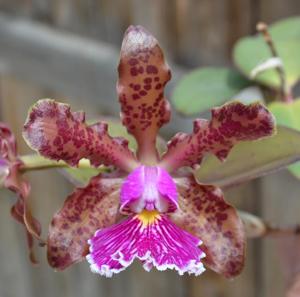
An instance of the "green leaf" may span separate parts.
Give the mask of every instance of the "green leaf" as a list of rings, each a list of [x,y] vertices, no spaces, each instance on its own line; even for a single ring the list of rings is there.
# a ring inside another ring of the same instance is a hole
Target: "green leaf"
[[[283,62],[289,86],[293,86],[300,78],[300,17],[294,17],[276,23],[270,27],[270,32],[279,55]],[[251,71],[258,65],[265,61],[272,56],[268,47],[260,34],[253,37],[245,37],[238,41],[234,47],[233,56],[235,63],[244,74],[250,78]],[[263,84],[273,88],[280,88],[280,81],[277,73],[275,69],[269,69],[255,77],[255,80]]]
[[[223,187],[227,187],[241,183],[258,177],[277,170],[300,160],[300,132],[289,128],[279,126],[277,133],[275,136],[256,141],[248,142],[241,142],[233,148],[226,161],[223,163],[216,159],[213,155],[209,155],[195,172],[195,176],[200,183],[217,185]]]
[[[238,101],[246,105],[251,104],[257,102],[259,102],[265,105],[265,102],[263,94],[261,90],[258,86],[251,86],[242,90],[231,98],[231,101]]]
[[[77,186],[81,186],[85,185],[89,182],[90,178],[94,176],[99,174],[101,172],[106,172],[108,168],[103,167],[95,168],[85,168],[67,167],[69,168],[59,169],[63,176],[64,176],[71,182],[75,185]]]
[[[270,28],[270,32],[274,38],[283,40],[300,39],[300,17],[296,16],[297,17],[290,17],[277,22],[273,24]]]
[[[273,113],[276,119],[277,124],[298,130],[300,130],[300,101],[299,99],[292,102],[287,103],[283,102],[274,102],[268,105],[268,109]]]
[[[300,131],[300,101],[299,99],[289,103],[280,102],[276,102],[272,103],[268,106],[269,109],[274,115],[278,124],[284,126],[295,129],[299,131]],[[288,168],[294,176],[295,176],[300,179],[300,163],[296,163],[288,167]]]
[[[172,101],[177,111],[183,114],[188,115],[194,114],[206,111],[214,107],[222,104],[250,84],[248,80],[247,80],[236,71],[228,68],[221,68],[205,67],[193,71],[186,75],[179,81],[174,90],[172,98]]]

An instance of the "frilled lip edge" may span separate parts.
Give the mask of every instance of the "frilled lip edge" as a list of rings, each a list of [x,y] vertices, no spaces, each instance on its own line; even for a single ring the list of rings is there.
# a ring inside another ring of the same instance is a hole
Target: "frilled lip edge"
[[[128,261],[124,259],[124,255],[121,251],[117,251],[117,252],[111,255],[111,259],[117,262],[117,267],[111,267],[105,264],[101,265],[101,267],[97,264],[92,255],[94,251],[92,239],[88,240],[89,248],[89,253],[86,257],[86,259],[90,265],[90,268],[93,273],[99,274],[102,276],[111,277],[116,274],[124,270],[134,262],[134,260],[138,259],[143,262],[143,268],[148,272],[154,267],[160,271],[164,271],[168,269],[175,270],[177,271],[179,275],[183,275],[185,273],[192,274],[198,276],[206,270],[203,264],[200,260],[206,256],[204,252],[199,248],[199,252],[200,256],[197,260],[193,259],[188,262],[184,267],[179,267],[176,263],[170,264],[161,264],[157,263],[156,259],[151,255],[151,251],[148,250],[145,255],[142,256],[138,255],[138,249],[136,253],[132,254],[132,258]],[[98,236],[103,229],[98,229],[95,233],[94,237]],[[203,243],[199,239],[195,246],[198,247]]]
[[[151,251],[148,251],[145,256],[139,257],[136,253],[131,261],[125,261],[123,258],[123,254],[119,251],[118,254],[119,258],[115,257],[113,254],[111,258],[117,261],[123,266],[118,269],[111,268],[107,265],[102,265],[100,269],[95,262],[90,254],[87,255],[86,258],[90,265],[90,268],[93,273],[100,274],[101,276],[112,277],[113,275],[125,270],[129,266],[134,262],[134,260],[138,259],[144,262],[143,267],[148,273],[153,267],[160,271],[164,271],[168,269],[175,270],[180,274],[178,275],[182,275],[187,272],[190,274],[195,274],[193,275],[198,276],[206,270],[202,262],[196,264],[196,260],[191,260],[187,266],[183,269],[179,268],[176,264],[169,264],[159,265],[151,255]],[[200,258],[201,259],[205,257],[205,253],[203,253]],[[203,243],[200,240],[199,245]],[[91,248],[89,252],[92,252]]]

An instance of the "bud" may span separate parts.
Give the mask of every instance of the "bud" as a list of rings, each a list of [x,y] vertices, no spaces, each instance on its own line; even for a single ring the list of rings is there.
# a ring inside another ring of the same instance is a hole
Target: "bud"
[[[4,160],[6,159],[0,158],[0,188],[4,187],[7,176],[8,178],[9,172],[9,165],[8,161]]]

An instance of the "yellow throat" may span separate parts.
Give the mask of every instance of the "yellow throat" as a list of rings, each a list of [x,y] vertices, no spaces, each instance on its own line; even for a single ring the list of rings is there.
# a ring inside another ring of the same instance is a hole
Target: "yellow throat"
[[[160,218],[160,215],[158,211],[154,210],[152,211],[144,210],[136,216],[138,217],[138,218],[143,224],[145,226],[152,224],[158,219]]]

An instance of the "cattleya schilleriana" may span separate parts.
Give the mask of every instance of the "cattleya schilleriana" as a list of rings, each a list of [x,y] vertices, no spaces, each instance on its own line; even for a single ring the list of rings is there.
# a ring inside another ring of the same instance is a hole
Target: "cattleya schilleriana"
[[[163,92],[165,86],[172,76],[165,61],[162,50],[153,36],[140,26],[131,26],[125,34],[121,51],[117,88],[121,109],[122,122],[136,139],[138,147],[136,154],[131,151],[126,140],[118,137],[113,139],[109,134],[105,123],[86,125],[83,112],[71,112],[69,106],[47,99],[38,101],[30,112],[24,128],[24,136],[30,146],[44,156],[56,160],[62,160],[75,167],[82,158],[89,159],[93,166],[108,165],[117,168],[113,173],[99,175],[92,178],[86,187],[77,189],[68,197],[63,206],[55,215],[51,223],[47,244],[49,264],[57,269],[62,269],[87,257],[92,271],[109,277],[125,269],[137,258],[141,260],[145,269],[150,270],[154,265],[158,270],[175,269],[181,274],[186,273],[198,275],[204,271],[203,263],[208,267],[228,277],[236,276],[241,270],[244,262],[245,238],[242,223],[233,207],[224,201],[222,191],[215,186],[197,184],[189,167],[198,166],[206,153],[215,154],[220,160],[224,160],[235,143],[245,140],[254,140],[271,135],[274,131],[274,123],[272,115],[260,104],[243,105],[242,103],[234,102],[212,110],[212,119],[208,121],[202,119],[195,121],[193,133],[189,134],[178,133],[168,144],[167,151],[160,156],[156,148],[156,141],[159,128],[170,120],[170,109]]]

